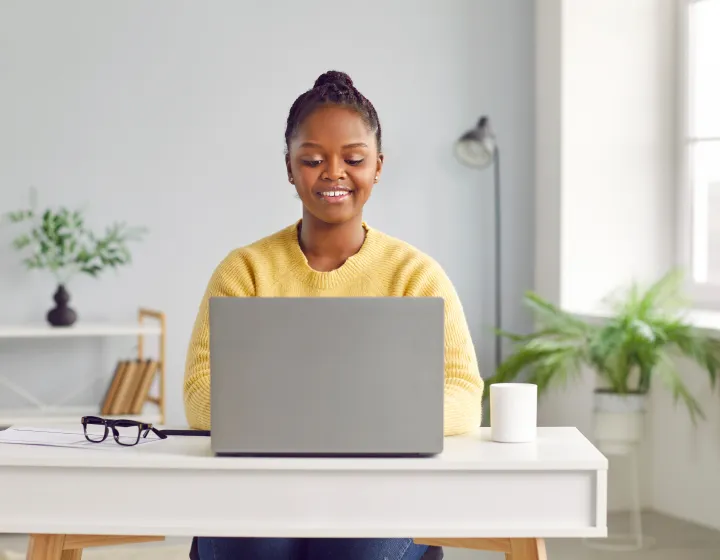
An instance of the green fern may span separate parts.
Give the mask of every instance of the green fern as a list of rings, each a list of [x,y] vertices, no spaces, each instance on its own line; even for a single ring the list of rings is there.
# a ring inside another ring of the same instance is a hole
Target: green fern
[[[601,324],[585,321],[563,310],[532,292],[526,294],[523,303],[533,311],[538,327],[537,331],[526,335],[498,330],[500,335],[510,340],[514,347],[513,353],[501,363],[495,374],[487,379],[486,384],[515,381],[522,373],[527,373],[527,381],[538,385],[539,394],[552,386],[563,386],[580,373],[582,366],[591,367],[608,386],[609,390],[620,394],[647,393],[650,389],[653,378],[658,378],[672,392],[674,400],[683,402],[694,422],[704,415],[699,404],[689,391],[676,367],[674,357],[683,356],[692,360],[708,373],[711,386],[715,387],[720,367],[720,342],[684,321],[681,313],[686,303],[681,296],[682,273],[673,269],[644,291],[635,283],[621,297],[607,298],[614,314]]]

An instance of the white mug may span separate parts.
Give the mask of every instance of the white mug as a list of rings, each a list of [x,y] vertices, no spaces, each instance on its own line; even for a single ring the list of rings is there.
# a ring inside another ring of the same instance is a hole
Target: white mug
[[[537,385],[528,383],[497,383],[490,385],[490,395],[491,437],[493,441],[507,443],[519,443],[535,441],[537,429]]]

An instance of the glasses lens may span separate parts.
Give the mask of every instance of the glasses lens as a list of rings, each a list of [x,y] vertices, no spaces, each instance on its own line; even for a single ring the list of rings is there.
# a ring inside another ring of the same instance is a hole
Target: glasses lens
[[[90,417],[86,418],[85,425],[85,434],[87,439],[93,442],[98,442],[102,441],[105,437],[106,433],[106,428],[101,419],[97,418]]]
[[[114,425],[116,432],[115,436],[118,443],[122,445],[134,445],[138,443],[140,435],[140,426],[139,424],[129,420],[119,420]]]

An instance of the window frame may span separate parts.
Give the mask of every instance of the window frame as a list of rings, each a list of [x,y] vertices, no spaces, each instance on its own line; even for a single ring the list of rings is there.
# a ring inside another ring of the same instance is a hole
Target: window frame
[[[677,0],[677,68],[678,72],[677,87],[677,133],[678,144],[676,152],[678,156],[677,175],[677,197],[676,202],[677,214],[677,263],[686,273],[685,289],[692,301],[692,306],[698,308],[720,310],[720,284],[697,283],[693,277],[693,231],[696,225],[693,213],[694,207],[693,203],[694,195],[691,175],[690,154],[692,145],[711,139],[694,137],[690,128],[692,109],[690,101],[691,60],[690,56],[691,40],[689,11],[692,5],[699,1],[720,1],[720,0]]]

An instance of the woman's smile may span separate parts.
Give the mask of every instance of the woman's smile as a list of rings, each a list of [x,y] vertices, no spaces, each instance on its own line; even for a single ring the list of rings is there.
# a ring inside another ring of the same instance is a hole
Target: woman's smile
[[[351,198],[353,191],[346,187],[339,186],[335,187],[326,187],[316,193],[326,204],[339,204],[344,202]]]

